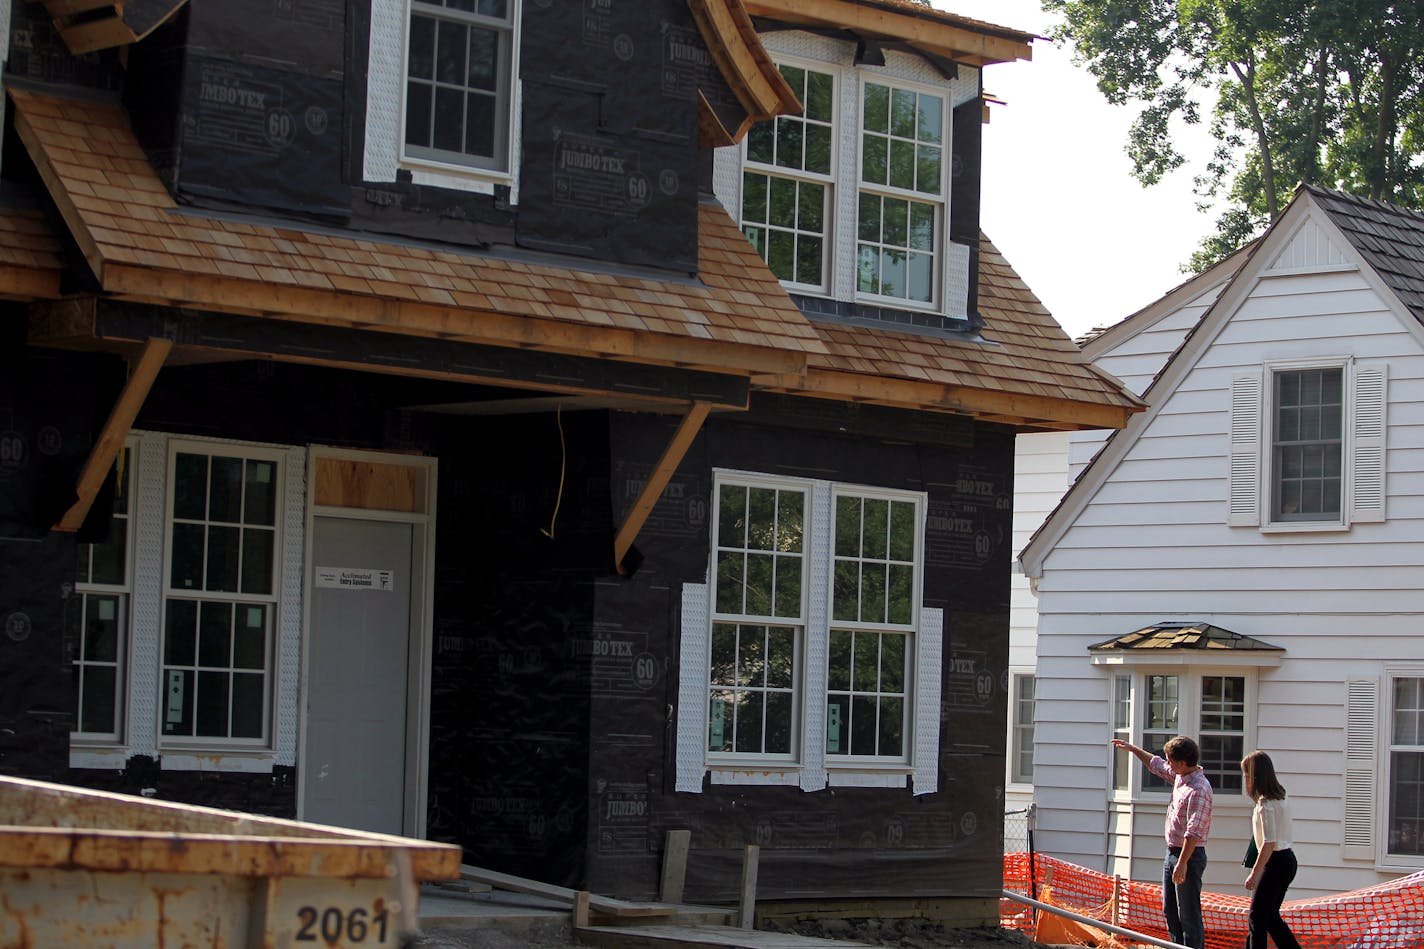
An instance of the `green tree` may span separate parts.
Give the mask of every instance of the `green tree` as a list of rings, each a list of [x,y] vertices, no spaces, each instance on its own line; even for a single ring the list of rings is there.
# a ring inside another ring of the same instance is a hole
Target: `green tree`
[[[1298,183],[1310,183],[1407,205],[1418,205],[1424,197],[1424,164],[1418,159],[1424,140],[1424,0],[1042,0],[1045,10],[1063,15],[1053,39],[1072,42],[1077,60],[1087,66],[1108,102],[1139,107],[1126,144],[1136,178],[1150,186],[1187,161],[1177,144],[1177,123],[1207,123],[1217,145],[1194,182],[1197,194],[1226,208],[1186,269],[1200,270],[1237,248],[1280,212]]]

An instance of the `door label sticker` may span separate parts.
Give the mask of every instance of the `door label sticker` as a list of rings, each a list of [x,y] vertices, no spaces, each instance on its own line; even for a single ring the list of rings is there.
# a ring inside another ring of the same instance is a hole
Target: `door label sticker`
[[[315,571],[315,585],[319,588],[352,589],[388,591],[393,589],[394,576],[393,571],[380,569],[322,566],[316,566]]]

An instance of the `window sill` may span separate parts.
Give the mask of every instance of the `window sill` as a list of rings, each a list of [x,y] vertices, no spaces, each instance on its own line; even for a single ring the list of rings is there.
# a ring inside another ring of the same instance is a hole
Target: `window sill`
[[[406,157],[399,162],[399,167],[409,172],[413,184],[443,188],[470,193],[493,195],[497,186],[505,186],[513,190],[515,176],[511,173],[480,169],[425,159]]]
[[[1264,534],[1334,533],[1346,532],[1350,530],[1350,525],[1335,521],[1305,521],[1303,522],[1284,522],[1263,524],[1259,528],[1260,532]]]
[[[269,750],[252,751],[179,749],[160,750],[160,769],[166,771],[188,771],[230,773],[271,773],[276,759],[275,753]]]
[[[120,770],[126,767],[129,756],[128,747],[118,746],[84,746],[71,743],[69,755],[69,767],[77,769]]]

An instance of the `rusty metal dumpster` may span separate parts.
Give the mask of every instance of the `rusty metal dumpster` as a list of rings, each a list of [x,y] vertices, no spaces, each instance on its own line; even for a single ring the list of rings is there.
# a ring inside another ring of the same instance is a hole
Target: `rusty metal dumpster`
[[[301,949],[305,947],[400,947],[415,930],[419,882],[459,877],[461,849],[449,845],[0,776],[0,949],[49,949],[60,946],[232,949]]]

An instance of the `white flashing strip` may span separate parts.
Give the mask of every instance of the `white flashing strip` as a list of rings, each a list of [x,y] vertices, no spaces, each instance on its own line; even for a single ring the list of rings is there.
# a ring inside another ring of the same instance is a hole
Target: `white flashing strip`
[[[706,768],[705,755],[707,694],[705,688],[710,672],[708,613],[709,607],[709,585],[685,583],[682,588],[679,664],[680,674],[678,705],[675,791],[701,793]]]
[[[922,608],[919,634],[917,638],[916,675],[915,721],[912,786],[914,796],[936,791],[938,786],[939,737],[943,655],[943,610],[939,608]]]

